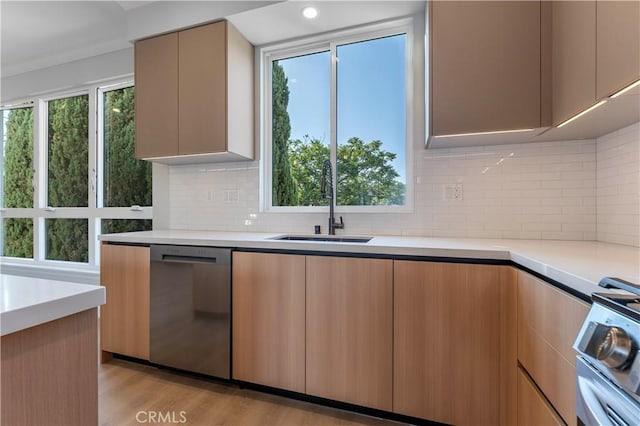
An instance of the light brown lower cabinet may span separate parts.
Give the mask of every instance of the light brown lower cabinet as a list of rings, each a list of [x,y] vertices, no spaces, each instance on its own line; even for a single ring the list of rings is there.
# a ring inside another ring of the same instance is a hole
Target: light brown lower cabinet
[[[503,266],[407,261],[394,261],[394,357],[393,412],[455,425],[516,425],[516,377],[517,369],[516,346],[516,276],[514,268]]]
[[[233,379],[304,393],[305,389],[305,256],[296,255],[235,252],[233,258]]]
[[[150,262],[150,247],[120,245],[102,243],[101,248],[100,283],[106,287],[106,303],[100,307],[100,344],[102,352],[116,353],[145,360],[149,360],[149,342]]]
[[[562,426],[565,424],[545,398],[538,388],[521,368],[518,368],[517,408],[518,417],[517,426]]]
[[[314,256],[307,256],[306,275],[306,394],[389,411],[392,409],[393,287],[393,261],[388,259],[372,259]]]
[[[523,271],[518,271],[518,359],[520,363],[567,424],[576,425],[575,397],[576,393],[575,362],[577,353],[571,348],[589,310],[588,304],[553,286]]]

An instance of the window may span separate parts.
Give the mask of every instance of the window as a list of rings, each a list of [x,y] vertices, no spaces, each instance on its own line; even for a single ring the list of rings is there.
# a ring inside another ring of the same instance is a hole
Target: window
[[[102,201],[102,207],[152,206],[152,166],[150,162],[135,159],[135,120],[134,87],[128,87],[102,91],[102,121],[103,125],[102,138],[103,153],[101,197],[97,197]],[[103,233],[113,233],[151,230],[151,220],[132,219],[103,219],[101,223],[101,229]]]
[[[265,118],[264,123],[266,209],[329,205],[329,200],[322,197],[320,190],[323,162],[331,160],[336,191],[335,204],[347,211],[354,208],[366,210],[391,211],[408,205],[406,197],[408,180],[410,139],[407,131],[410,120],[406,107],[409,99],[411,70],[409,48],[411,41],[410,20],[388,25],[384,28],[368,29],[364,32],[334,35],[331,39],[307,41],[262,49],[265,74]]]
[[[14,258],[15,262],[33,262],[64,261],[75,267],[91,267],[97,264],[99,247],[96,236],[102,232],[121,232],[151,229],[152,206],[151,191],[151,163],[134,159],[135,130],[134,89],[130,83],[119,83],[103,87],[86,87],[75,93],[35,99],[20,107],[6,107],[2,109],[2,148],[0,159],[3,215],[2,224],[2,256]]]
[[[1,128],[2,136],[2,157],[4,165],[2,176],[2,206],[6,209],[28,209],[33,207],[33,170],[33,137],[34,133],[33,114],[33,106],[20,108],[6,109],[2,111],[2,124]],[[2,226],[3,244],[2,251],[7,256],[29,258],[33,257],[33,219],[5,217]]]

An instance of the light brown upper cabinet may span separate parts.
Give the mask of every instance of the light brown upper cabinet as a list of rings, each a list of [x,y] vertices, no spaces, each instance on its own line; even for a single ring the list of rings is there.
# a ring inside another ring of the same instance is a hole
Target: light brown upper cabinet
[[[596,103],[596,89],[595,85],[596,71],[596,53],[595,49],[596,37],[596,5],[594,1],[555,1],[551,3],[552,9],[552,98],[553,124],[556,125]]]
[[[597,0],[596,5],[597,19],[596,24],[596,53],[597,57],[596,74],[596,94],[598,99],[609,96],[630,83],[640,78],[640,1],[605,1]]]
[[[253,114],[253,83],[254,79],[253,58],[253,46],[226,20],[173,33],[138,41],[135,45],[136,119],[136,157],[166,163],[188,163],[252,159],[254,147]]]
[[[634,1],[553,1],[551,6],[552,10],[552,98],[553,124],[557,125],[623,88],[640,77],[640,2]]]
[[[388,259],[369,259],[317,256],[306,256],[306,394],[388,411],[392,410],[393,284],[393,261]]]
[[[516,425],[517,352],[516,325],[516,271],[507,266],[460,264],[395,260],[394,265],[394,363],[393,412],[449,424],[462,425]]]
[[[434,1],[429,3],[430,37],[430,55],[431,131],[433,136],[479,132],[537,128],[548,125],[543,118],[548,114],[541,100],[541,91],[548,89],[540,79],[544,74],[544,51],[541,39],[541,1]]]

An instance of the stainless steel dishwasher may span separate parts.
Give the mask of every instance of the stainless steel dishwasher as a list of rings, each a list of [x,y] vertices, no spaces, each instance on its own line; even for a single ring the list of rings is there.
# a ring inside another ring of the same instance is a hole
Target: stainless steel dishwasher
[[[205,247],[160,245],[151,245],[150,323],[150,361],[162,365],[222,378],[230,378],[230,342],[231,288],[230,249]]]

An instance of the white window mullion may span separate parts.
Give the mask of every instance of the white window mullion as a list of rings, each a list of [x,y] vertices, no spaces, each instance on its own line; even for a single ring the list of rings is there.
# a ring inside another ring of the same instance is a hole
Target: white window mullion
[[[332,172],[332,178],[334,193],[331,201],[336,207],[337,191],[337,170],[338,166],[337,161],[337,66],[338,62],[337,51],[337,44],[333,41],[330,45],[331,66],[330,89],[331,90],[330,97],[330,160],[333,165]]]
[[[88,123],[88,187],[88,202],[89,212],[94,211],[97,205],[97,177],[98,159],[99,151],[97,145],[99,121],[98,116],[100,109],[99,105],[100,99],[97,87],[88,91],[88,108],[89,112]],[[88,262],[90,266],[96,264],[96,257],[97,251],[95,242],[97,238],[98,231],[96,225],[96,221],[92,214],[88,219]]]
[[[43,209],[47,207],[48,203],[47,187],[48,161],[48,103],[40,99],[34,106],[34,163],[35,168],[34,175],[34,204],[36,215],[33,219],[33,234],[34,239],[33,244],[33,257],[35,261],[41,261],[45,260],[46,252],[46,233],[44,216],[45,212]]]

